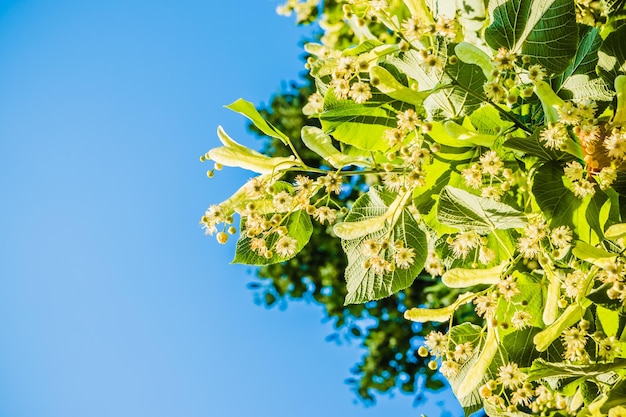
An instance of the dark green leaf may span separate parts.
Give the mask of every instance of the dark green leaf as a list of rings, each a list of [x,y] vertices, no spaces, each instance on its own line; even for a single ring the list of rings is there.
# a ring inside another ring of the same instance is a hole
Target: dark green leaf
[[[608,35],[604,41],[598,53],[599,60],[597,69],[601,76],[612,86],[616,77],[621,74],[626,74],[626,24],[622,24],[619,28]]]
[[[622,311],[622,302],[618,299],[612,299],[608,297],[607,292],[608,289],[611,288],[612,284],[606,283],[592,290],[586,297],[595,304],[604,308],[614,311]]]
[[[586,26],[581,26],[580,33],[580,42],[574,58],[563,74],[556,78],[553,83],[554,90],[563,97],[569,99],[585,99],[599,101],[606,101],[611,100],[613,94],[603,79],[598,77],[596,70],[596,66],[598,62],[598,50],[602,44],[602,40],[599,28],[594,28]]]
[[[538,204],[552,227],[556,227],[562,225],[568,225],[574,227],[572,220],[574,210],[581,205],[581,201],[570,190],[566,188],[563,182],[563,170],[559,164],[551,163],[547,163],[540,167],[534,176],[532,190]]]
[[[575,3],[571,0],[495,0],[490,2],[489,8],[492,16],[492,23],[485,31],[485,39],[494,50],[503,47],[513,52],[531,57],[531,62],[540,64],[551,73],[560,74],[569,66],[571,59],[575,56],[578,42],[578,30],[575,17]]]
[[[546,148],[539,139],[539,130],[528,137],[513,137],[506,140],[503,144],[504,147],[522,152],[527,156],[536,157],[540,162],[555,161],[570,161],[575,159],[575,157],[565,152]]]

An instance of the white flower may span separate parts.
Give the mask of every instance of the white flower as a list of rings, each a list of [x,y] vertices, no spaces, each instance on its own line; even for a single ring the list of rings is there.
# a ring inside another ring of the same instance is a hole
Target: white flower
[[[394,260],[397,266],[402,269],[408,269],[414,262],[415,253],[413,249],[408,247],[404,247],[396,250],[394,254]]]
[[[550,240],[555,247],[561,248],[565,248],[569,247],[573,237],[571,229],[567,226],[563,225],[553,229],[550,235]]]
[[[397,124],[399,129],[407,130],[411,130],[416,128],[420,121],[419,117],[417,115],[413,109],[408,109],[407,111],[401,112],[397,114]]]
[[[480,161],[482,168],[483,173],[490,174],[488,175],[494,176],[498,175],[503,168],[503,163],[498,156],[495,151],[489,151],[480,157]]]
[[[273,196],[273,205],[277,213],[284,213],[290,211],[293,207],[292,208],[293,202],[293,198],[287,191],[282,191]]]
[[[297,248],[297,240],[288,236],[283,236],[275,243],[275,249],[276,253],[283,257],[289,257],[293,256],[296,252]]]
[[[583,179],[584,170],[583,166],[577,161],[573,161],[568,163],[567,163],[564,169],[565,176],[571,181],[575,181]]]
[[[369,85],[363,82],[357,82],[352,85],[349,93],[349,97],[353,99],[356,103],[360,104],[364,103],[372,97],[371,91]]]
[[[502,384],[507,388],[512,389],[516,388],[522,384],[526,379],[527,375],[520,370],[517,364],[513,363],[509,363],[499,367],[498,376],[497,381]]]
[[[567,131],[564,125],[556,123],[555,125],[554,123],[544,129],[540,134],[540,138],[544,143],[546,148],[555,149],[560,149],[565,143],[568,137]]]

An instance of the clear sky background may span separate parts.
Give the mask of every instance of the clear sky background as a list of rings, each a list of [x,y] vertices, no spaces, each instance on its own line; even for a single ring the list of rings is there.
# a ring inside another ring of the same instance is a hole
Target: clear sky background
[[[299,41],[307,32],[275,14],[276,0],[109,0],[0,0],[0,234],[0,417],[170,417],[263,417],[444,415],[442,407],[459,416],[459,408],[449,396],[430,396],[427,406],[413,408],[411,396],[379,397],[378,405],[366,409],[343,382],[362,353],[356,346],[337,346],[323,340],[331,331],[318,306],[292,303],[286,311],[257,307],[246,284],[254,278],[252,268],[228,265],[235,249],[204,236],[197,222],[208,205],[226,199],[251,173],[226,169],[210,181],[197,157],[218,144],[215,132],[218,123],[242,143],[257,144],[245,131],[245,119],[221,107],[241,97],[259,104],[280,91],[281,82],[295,78],[302,69]]]

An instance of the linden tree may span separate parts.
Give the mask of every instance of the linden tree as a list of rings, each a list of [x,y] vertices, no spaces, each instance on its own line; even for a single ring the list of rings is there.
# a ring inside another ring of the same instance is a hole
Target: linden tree
[[[302,128],[300,137],[289,137],[264,119],[251,103],[241,100],[226,106],[248,118],[263,134],[281,141],[291,156],[272,158],[235,141],[220,127],[217,134],[222,146],[211,149],[201,159],[258,173],[226,201],[210,206],[199,223],[222,243],[239,230],[234,262],[261,266],[290,260],[308,243],[314,227],[331,227],[347,256],[345,304],[363,303],[386,297],[410,287],[418,276],[428,274],[451,290],[451,303],[440,309],[421,304],[403,313],[409,321],[447,323],[448,332],[430,332],[418,352],[446,377],[467,415],[482,408],[489,416],[564,415],[626,416],[626,58],[626,13],[623,0],[431,0],[337,0],[336,14],[316,16],[318,1],[289,1],[279,9],[284,14],[295,12],[299,21],[318,20],[323,31],[319,42],[306,44],[307,68],[317,88],[301,111],[321,125]],[[332,197],[353,189],[354,178],[365,180],[358,199],[345,208]],[[295,149],[298,140],[325,161],[319,166],[308,166]],[[458,321],[457,310],[470,304],[483,325]],[[348,30],[357,41],[347,45],[339,35]]]

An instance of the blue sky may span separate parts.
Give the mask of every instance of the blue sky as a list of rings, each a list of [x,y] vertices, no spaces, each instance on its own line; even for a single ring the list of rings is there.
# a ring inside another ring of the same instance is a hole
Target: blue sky
[[[266,310],[253,304],[253,294],[245,288],[254,273],[250,268],[229,264],[234,248],[232,244],[222,246],[200,232],[197,221],[208,205],[223,200],[251,175],[243,171],[224,170],[210,181],[197,157],[218,144],[214,130],[221,123],[235,139],[251,145],[243,118],[221,107],[241,97],[256,103],[264,102],[303,69],[299,41],[307,32],[273,13],[278,1],[252,0],[234,2],[210,0],[148,1],[0,0],[0,177],[4,196],[0,220],[0,417],[167,416],[337,416],[440,415],[439,399],[456,415],[458,410],[448,396],[433,397],[428,407],[412,408],[412,397],[380,398],[377,407],[363,408],[343,382],[362,353],[356,346],[336,346],[323,341],[331,327],[321,324],[322,311],[314,305],[292,304],[286,311]]]

